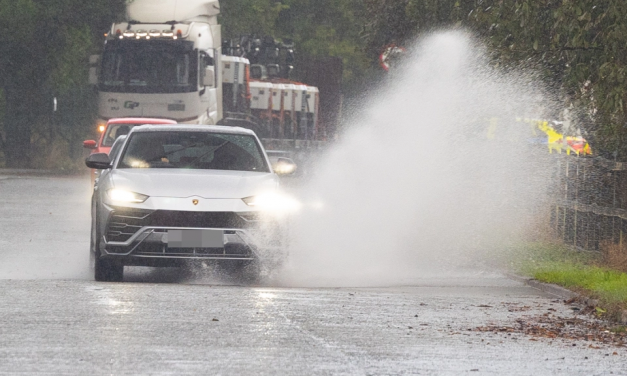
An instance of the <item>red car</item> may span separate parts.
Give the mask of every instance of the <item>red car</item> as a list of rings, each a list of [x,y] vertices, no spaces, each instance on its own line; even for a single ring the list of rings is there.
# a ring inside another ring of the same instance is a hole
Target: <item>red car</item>
[[[98,153],[106,153],[108,154],[114,142],[119,136],[128,134],[131,128],[138,125],[149,124],[177,124],[177,122],[169,119],[143,118],[116,118],[108,121],[106,125],[99,130],[101,134],[98,141],[90,140],[83,141],[84,148],[91,149],[91,154]]]
[[[138,125],[149,124],[177,124],[177,122],[169,119],[145,118],[116,118],[108,121],[105,126],[100,126],[100,136],[98,141],[92,140],[87,140],[83,142],[83,147],[91,150],[91,154],[100,153],[109,153],[114,142],[119,136],[128,134],[131,128]],[[96,177],[96,171],[92,170],[91,174],[92,182],[93,183]]]

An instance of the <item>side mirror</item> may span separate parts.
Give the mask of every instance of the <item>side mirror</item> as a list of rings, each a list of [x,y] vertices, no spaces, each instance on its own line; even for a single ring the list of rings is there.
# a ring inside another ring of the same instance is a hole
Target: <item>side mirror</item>
[[[85,161],[87,167],[89,168],[101,170],[108,169],[111,167],[111,161],[109,157],[106,153],[96,153],[90,155]]]
[[[297,166],[294,161],[288,158],[278,158],[277,162],[273,164],[273,169],[276,174],[282,176],[293,174],[297,170]]]
[[[215,85],[215,72],[214,67],[207,67],[204,74],[203,81],[203,85],[207,87],[214,87]]]
[[[94,140],[87,140],[83,142],[83,146],[85,149],[89,149],[92,150],[97,148],[97,142]]]

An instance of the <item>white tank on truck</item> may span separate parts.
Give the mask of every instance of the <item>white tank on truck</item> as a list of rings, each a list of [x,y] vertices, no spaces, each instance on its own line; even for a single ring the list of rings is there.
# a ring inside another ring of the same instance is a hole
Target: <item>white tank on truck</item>
[[[218,0],[134,0],[127,5],[127,14],[129,19],[144,23],[168,23],[172,21],[196,22],[202,22],[210,24],[217,24],[217,17],[220,13],[220,6]]]
[[[101,122],[117,117],[154,117],[172,119],[180,123],[197,124],[215,124],[222,119],[222,104],[221,29],[217,19],[220,9],[218,0],[134,0],[127,5],[127,16],[125,21],[113,24],[106,38],[98,75],[93,70],[91,81],[97,81],[99,93],[99,113]]]

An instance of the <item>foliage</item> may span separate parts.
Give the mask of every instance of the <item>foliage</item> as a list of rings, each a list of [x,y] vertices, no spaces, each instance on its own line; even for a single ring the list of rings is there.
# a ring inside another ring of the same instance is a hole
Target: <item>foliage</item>
[[[220,22],[223,27],[223,37],[230,39],[237,38],[243,35],[255,34],[260,36],[267,35],[273,35],[280,12],[288,6],[274,0],[223,0],[221,3],[221,11]]]
[[[492,51],[495,64],[504,66],[533,65],[542,67],[547,84],[554,88],[563,97],[565,107],[575,108],[577,117],[596,149],[618,158],[627,159],[627,67],[627,2],[620,0],[520,0],[514,1],[486,0],[461,1],[457,0],[366,0],[368,16],[366,37],[370,55],[374,54],[376,49],[392,41],[404,42],[421,34],[444,27],[462,26],[472,30],[486,42]]]
[[[361,46],[363,42],[360,33],[364,9],[360,0],[284,0],[280,2],[272,0],[223,0],[222,8],[223,35],[230,38],[253,34],[259,36],[271,35],[276,38],[294,40],[297,53],[297,73],[302,61],[332,56],[341,58],[344,64],[344,80],[347,85],[358,85],[365,77],[368,66],[367,59]]]
[[[52,113],[52,98],[56,96],[60,99],[81,87],[86,86],[88,56],[98,51],[103,32],[107,30],[114,17],[119,16],[124,4],[123,0],[98,1],[94,0],[0,0],[0,88],[3,92],[6,106],[3,118],[4,148],[7,164],[13,167],[30,167],[32,156],[30,152],[31,143],[43,140],[44,145],[52,145],[59,132]],[[72,122],[72,126],[69,130],[73,141],[89,124]],[[83,112],[77,119],[83,120],[94,107],[84,105],[71,110],[77,114]]]
[[[494,64],[508,67],[527,66],[541,67],[546,81],[563,99],[565,107],[572,107],[595,149],[621,159],[627,159],[627,24],[627,2],[621,0],[350,0],[222,0],[222,20],[224,37],[233,38],[245,34],[271,35],[295,41],[299,62],[331,56],[342,58],[344,65],[344,85],[347,96],[355,95],[372,86],[377,74],[383,74],[376,67],[378,54],[389,43],[405,44],[424,33],[446,27],[463,27],[473,31],[490,47]],[[65,132],[52,125],[50,106],[52,96],[76,96],[83,92],[87,74],[88,55],[99,51],[103,33],[114,19],[120,17],[124,9],[125,0],[0,0],[0,89],[4,94],[5,111],[0,113],[0,141],[4,140],[12,165],[29,158],[24,152],[34,137],[55,137]],[[82,123],[92,108],[84,105],[83,114],[76,114]],[[77,132],[85,131],[79,124]]]
[[[520,62],[530,58],[542,64],[546,71],[547,81],[562,91],[566,99],[566,104],[581,109],[578,115],[588,134],[588,138],[595,143],[596,148],[616,157],[627,158],[627,150],[623,144],[627,139],[625,104],[627,99],[627,78],[625,73],[627,37],[627,26],[624,21],[627,17],[627,5],[624,1],[608,0],[599,1],[581,0],[571,1],[546,0],[540,1],[497,2],[490,8],[479,7],[468,19],[487,39],[495,51],[499,60],[505,62]]]

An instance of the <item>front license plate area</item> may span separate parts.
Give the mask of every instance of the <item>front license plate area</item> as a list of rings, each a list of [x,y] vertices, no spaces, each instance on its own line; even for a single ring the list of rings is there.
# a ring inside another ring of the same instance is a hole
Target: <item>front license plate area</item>
[[[168,248],[224,248],[224,232],[221,230],[168,230],[167,237],[167,244]]]

